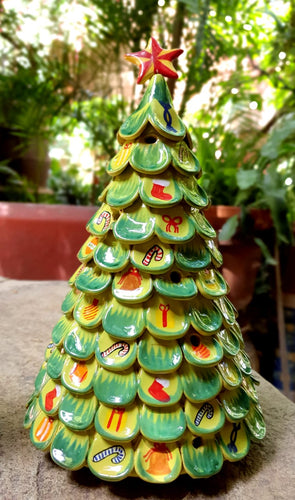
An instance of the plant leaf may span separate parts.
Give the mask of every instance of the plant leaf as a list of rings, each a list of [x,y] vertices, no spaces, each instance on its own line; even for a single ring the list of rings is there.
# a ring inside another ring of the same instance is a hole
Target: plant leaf
[[[240,189],[247,189],[250,187],[255,185],[258,181],[260,176],[260,172],[257,170],[247,170],[239,169],[236,174],[237,178],[237,183]]]
[[[228,240],[235,234],[239,224],[238,215],[236,214],[229,218],[224,224],[221,229],[219,233],[219,241],[224,241]]]
[[[266,264],[275,266],[276,264],[277,266],[277,261],[273,258],[267,246],[264,241],[260,238],[254,238],[255,243],[259,246],[263,255],[265,259]]]

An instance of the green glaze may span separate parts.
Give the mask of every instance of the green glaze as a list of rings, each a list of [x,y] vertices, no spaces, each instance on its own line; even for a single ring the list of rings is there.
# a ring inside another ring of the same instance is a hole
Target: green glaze
[[[188,364],[183,364],[180,371],[181,378],[185,396],[192,402],[202,402],[214,398],[220,391],[222,387],[221,377],[218,372],[214,367],[210,368],[200,368],[191,366]]]
[[[183,141],[178,143],[170,149],[172,156],[172,163],[175,168],[181,173],[187,173],[194,174],[198,176],[201,172],[201,168],[199,162],[196,157],[189,148],[187,144]]]
[[[183,192],[184,198],[186,202],[194,207],[200,208],[200,209],[208,207],[209,201],[208,196],[201,186],[199,186],[197,180],[193,175],[188,177],[182,177],[177,179],[181,188]]]
[[[207,477],[218,473],[222,467],[223,463],[223,456],[220,447],[215,439],[204,440],[198,437],[188,435],[187,439],[181,448],[184,468],[189,475],[194,479]]]
[[[91,260],[93,255],[93,253],[99,241],[99,237],[91,235],[87,239],[80,249],[77,255],[77,257],[81,262],[85,263]],[[75,273],[74,273],[73,277],[75,277],[76,279]]]
[[[75,306],[73,314],[74,318],[79,324],[81,326],[85,328],[93,328],[97,326],[101,321],[104,314],[105,300],[105,296],[98,295],[97,297],[90,295],[82,293],[80,297]]]
[[[213,263],[218,267],[222,265],[223,263],[223,258],[221,253],[216,246],[213,239],[206,239],[204,242],[206,246],[212,257]]]
[[[250,401],[248,396],[245,391],[240,387],[234,388],[236,389],[224,391],[220,396],[220,400],[222,404],[226,414],[227,418],[231,421],[237,421],[245,418],[249,411],[250,407]]]
[[[136,474],[145,481],[152,483],[162,483],[166,484],[176,479],[181,472],[182,468],[180,453],[176,443],[165,443],[153,442],[146,439],[142,438],[138,444],[134,462]]]
[[[133,402],[137,392],[137,387],[135,371],[131,368],[119,374],[112,372],[101,367],[98,372],[93,384],[94,391],[96,396],[99,401],[107,405],[125,406]]]
[[[151,238],[154,231],[156,218],[144,204],[136,203],[120,216],[114,227],[114,234],[116,238],[125,243],[142,242]]]
[[[250,432],[252,438],[255,439],[260,440],[264,438],[265,437],[266,429],[265,422],[262,414],[257,404],[250,403],[250,408],[249,412],[245,418],[245,420],[247,427]]]
[[[97,294],[102,292],[108,288],[112,281],[112,277],[110,274],[102,272],[96,268],[92,266],[87,266],[79,275],[76,280],[76,285],[77,289],[83,292]]]
[[[240,370],[233,360],[229,358],[225,358],[219,363],[218,368],[223,380],[224,385],[229,389],[235,388],[239,386],[242,382],[242,375]]]
[[[56,432],[58,428],[59,424],[58,420],[45,414],[44,412],[40,411],[33,423],[30,429],[30,438],[33,444],[39,449],[43,451],[47,451],[48,450]]]
[[[215,231],[206,218],[200,211],[196,209],[192,209],[192,217],[198,234],[203,237],[208,238],[214,238],[216,237],[216,233]]]
[[[171,158],[170,149],[160,140],[155,137],[155,142],[149,144],[145,142],[143,138],[143,142],[139,142],[135,144],[130,159],[130,163],[132,167],[136,170],[141,173],[150,174],[156,174],[161,173],[166,170],[169,165]]]
[[[155,178],[151,177],[143,177],[141,181],[139,190],[140,196],[143,202],[149,206],[154,207],[169,207],[179,203],[182,199],[183,194],[176,181],[173,177],[171,173],[168,171],[159,176]]]
[[[212,268],[210,269],[199,270],[196,280],[196,283],[201,294],[205,297],[209,299],[222,296],[226,294],[228,290],[227,284],[223,277],[219,272]]]
[[[76,433],[70,430],[61,424],[58,431],[55,436],[51,445],[50,453],[54,462],[64,468],[72,470],[76,470],[82,467],[85,463],[89,446],[89,436],[86,434]]]
[[[64,344],[64,350],[71,356],[83,360],[89,359],[93,355],[97,341],[96,330],[87,330],[83,328],[76,322],[74,322],[70,330],[65,337]]]
[[[133,171],[129,168],[123,173],[117,176],[110,182],[108,191],[106,197],[106,202],[112,207],[120,209],[130,206],[134,202],[138,196],[139,185],[140,183],[140,178],[137,173]]]
[[[41,410],[39,403],[37,398],[35,397],[29,405],[28,405],[26,413],[24,418],[23,425],[25,429],[29,429],[34,421],[35,421],[37,417]]]
[[[150,296],[152,292],[153,287],[153,283],[151,278],[149,274],[141,272],[135,267],[129,266],[120,273],[117,273],[113,280],[112,289],[112,293],[115,298],[119,301],[125,302],[136,303],[146,301]]]
[[[106,237],[104,241],[99,243],[94,253],[94,261],[98,267],[104,271],[112,272],[116,272],[121,270],[128,263],[130,251],[128,247],[123,245],[122,243],[118,241],[111,234]]]
[[[222,323],[222,317],[220,313],[217,308],[215,308],[211,301],[199,295],[193,302],[191,306],[191,322],[193,327],[199,332],[204,335],[210,335],[214,333],[221,327]]]
[[[243,382],[242,385],[245,391],[249,397],[252,402],[257,403],[258,401],[258,397],[256,389],[256,385],[260,384],[259,383],[251,374],[250,376],[246,376],[243,378]]]
[[[64,314],[68,314],[72,312],[76,303],[79,298],[80,294],[80,292],[74,288],[72,288],[67,294],[63,302],[62,303],[61,309]]]
[[[95,417],[95,427],[97,431],[102,437],[118,442],[128,442],[134,439],[139,432],[139,412],[136,404],[128,405],[126,408],[113,406],[109,407],[101,403]]]
[[[148,372],[157,373],[165,372],[166,373],[177,370],[181,363],[183,358],[181,349],[177,341],[170,340],[166,341],[157,339],[148,333],[146,333],[139,342],[138,351],[138,361],[142,368]]]
[[[184,434],[186,427],[186,421],[184,413],[181,407],[177,404],[175,407],[153,408],[143,405],[140,414],[140,431],[143,436],[151,441],[162,442],[169,442],[178,440]]]
[[[182,207],[179,204],[177,207],[164,209],[158,209],[156,216],[156,225],[155,232],[159,239],[164,242],[171,243],[180,243],[192,239],[195,233],[195,227],[192,218],[188,216]]]
[[[133,469],[134,459],[134,455],[131,443],[123,443],[119,445],[113,441],[109,441],[105,439],[97,433],[95,434],[89,450],[87,462],[89,468],[94,475],[103,480],[110,481],[118,481],[123,479],[129,475]]]
[[[125,370],[134,364],[137,354],[137,346],[136,342],[119,340],[114,337],[110,336],[107,332],[103,331],[99,336],[98,343],[96,349],[96,357],[101,366],[108,368],[113,371]]]
[[[96,361],[94,357],[89,360],[83,361],[73,359],[67,355],[61,377],[62,384],[70,391],[77,394],[85,394],[92,390],[93,383],[96,373],[97,369],[97,365]]]
[[[53,416],[57,414],[60,404],[64,396],[65,392],[65,388],[58,383],[51,379],[50,378],[43,388],[39,396],[39,403],[41,410],[49,416]]]
[[[215,399],[202,403],[191,403],[190,401],[186,401],[185,406],[185,413],[188,427],[191,432],[200,436],[204,436],[215,433],[220,430],[223,426],[225,421],[225,414],[219,403],[216,399]]]
[[[47,381],[49,377],[47,373],[47,364],[48,363],[44,362],[41,367],[37,376],[35,380],[35,393],[38,394]]]
[[[50,342],[47,346],[45,352],[45,361],[47,361],[53,352],[55,350],[56,346],[53,342]]]
[[[175,249],[175,258],[177,263],[181,269],[188,271],[195,271],[206,267],[210,264],[211,260],[210,254],[203,241],[198,235],[191,241],[181,245],[177,245]]]
[[[182,349],[186,360],[190,363],[197,366],[212,366],[218,363],[222,359],[223,355],[223,350],[221,346],[217,340],[213,337],[207,337],[198,335],[196,332],[191,332],[186,335],[182,341]]]
[[[233,332],[228,329],[221,329],[217,334],[218,339],[224,349],[225,355],[230,356],[235,356],[238,352],[240,348],[240,344],[239,339],[235,336]]]
[[[153,285],[155,289],[158,293],[168,297],[182,299],[188,299],[193,297],[197,295],[197,287],[193,279],[189,277],[185,277],[177,270],[172,269],[170,273],[168,273],[162,277],[154,279]]]
[[[47,362],[47,372],[49,376],[53,379],[57,379],[60,378],[65,361],[66,357],[66,356],[59,348],[55,348],[52,353]]]
[[[151,300],[147,303],[146,318],[146,326],[150,333],[156,337],[168,340],[182,337],[185,334],[189,327],[189,316],[187,310],[187,305],[182,301],[177,301],[161,295],[155,294]]]
[[[129,339],[133,339],[141,335],[145,327],[145,320],[144,311],[140,304],[138,305],[127,305],[121,304],[114,299],[113,299],[106,308],[102,322],[104,330],[111,335],[119,339],[127,340]]]
[[[62,402],[59,408],[59,418],[66,426],[72,430],[77,431],[84,430],[90,427],[94,419],[98,404],[95,396],[91,393],[83,396],[71,394],[72,393],[68,392]]]
[[[130,115],[120,128],[118,134],[118,139],[120,143],[133,140],[139,136],[147,125],[149,123],[161,134],[169,138],[183,138],[186,133],[186,127],[177,115],[174,109],[170,94],[165,80],[162,75],[154,75],[151,80],[137,110]]]
[[[103,203],[96,213],[92,217],[89,221],[86,227],[87,231],[96,236],[102,236],[106,234],[112,226],[115,219],[115,213],[113,209],[107,204]]]
[[[133,149],[135,145],[134,144],[130,142],[126,142],[119,151],[111,160],[108,165],[106,169],[106,172],[111,176],[115,176],[119,174],[124,171],[128,164],[130,160],[130,156]]]

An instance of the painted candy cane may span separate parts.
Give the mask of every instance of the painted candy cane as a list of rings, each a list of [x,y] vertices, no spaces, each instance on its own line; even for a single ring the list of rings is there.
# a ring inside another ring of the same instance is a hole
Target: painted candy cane
[[[155,245],[149,249],[146,253],[144,259],[142,260],[142,264],[146,266],[148,266],[150,263],[154,255],[155,255],[155,261],[159,262],[160,261],[162,260],[164,254],[163,250],[160,246],[156,245]]]
[[[121,446],[116,446],[116,445],[105,449],[93,456],[93,462],[99,462],[112,455],[116,455],[111,460],[112,463],[117,464],[121,463],[125,457],[126,454],[124,448]]]
[[[105,219],[104,225],[102,229],[104,230],[105,229],[108,227],[111,221],[111,216],[110,212],[106,211],[103,211],[98,217],[96,220],[96,224],[98,225]]]
[[[124,357],[129,351],[130,347],[128,343],[124,342],[118,342],[113,344],[108,348],[100,353],[103,358],[107,357],[108,356],[113,352],[116,350],[120,349],[121,350],[117,353],[120,357]]]
[[[206,415],[207,419],[211,419],[212,418],[214,414],[214,410],[213,406],[209,403],[204,403],[198,412],[195,418],[194,422],[196,426],[199,426],[204,416]]]

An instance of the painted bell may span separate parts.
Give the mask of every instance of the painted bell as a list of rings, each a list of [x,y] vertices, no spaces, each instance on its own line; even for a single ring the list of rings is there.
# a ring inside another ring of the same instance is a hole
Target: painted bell
[[[166,483],[185,473],[196,479],[219,473],[225,460],[234,461],[242,459],[248,452],[251,440],[263,439],[265,427],[255,388],[256,384],[236,318],[237,312],[227,298],[228,286],[218,269],[223,260],[214,242],[216,232],[206,219],[207,195],[198,184],[200,165],[191,148],[191,140],[186,127],[175,111],[164,76],[177,77],[171,61],[183,51],[162,49],[152,37],[145,51],[126,56],[140,66],[140,81],[150,80],[139,107],[125,121],[118,132],[119,150],[106,167],[111,179],[101,198],[101,204],[87,225],[88,237],[78,253],[80,265],[69,282],[70,289],[62,305],[62,316],[54,328],[44,361],[36,379],[34,392],[29,402],[24,425],[30,429],[30,438],[37,448],[50,451],[53,461],[64,468],[73,470],[86,466],[100,479],[116,482],[129,476],[137,476],[147,482]]]

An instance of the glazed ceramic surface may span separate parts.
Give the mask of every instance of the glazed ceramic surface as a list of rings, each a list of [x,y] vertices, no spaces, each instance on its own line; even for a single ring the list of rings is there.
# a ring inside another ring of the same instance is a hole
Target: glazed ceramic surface
[[[242,459],[248,452],[251,440],[263,439],[265,426],[248,357],[244,351],[243,339],[237,321],[237,312],[227,297],[228,286],[218,268],[222,263],[222,257],[214,242],[216,232],[206,219],[207,195],[199,185],[200,165],[191,148],[191,140],[184,124],[175,111],[166,83],[162,75],[175,76],[170,62],[179,52],[163,50],[152,40],[145,51],[127,56],[140,66],[141,81],[152,77],[139,107],[119,129],[118,138],[121,147],[106,167],[111,179],[101,198],[101,204],[87,225],[88,236],[78,253],[79,266],[69,281],[69,291],[61,305],[62,316],[54,327],[26,414],[24,424],[30,431],[31,440],[38,449],[50,451],[52,459],[60,466],[72,470],[87,466],[93,474],[104,480],[117,481],[129,476],[137,476],[147,482],[166,483],[185,473],[194,478],[208,477],[219,472],[225,460],[234,461]]]

